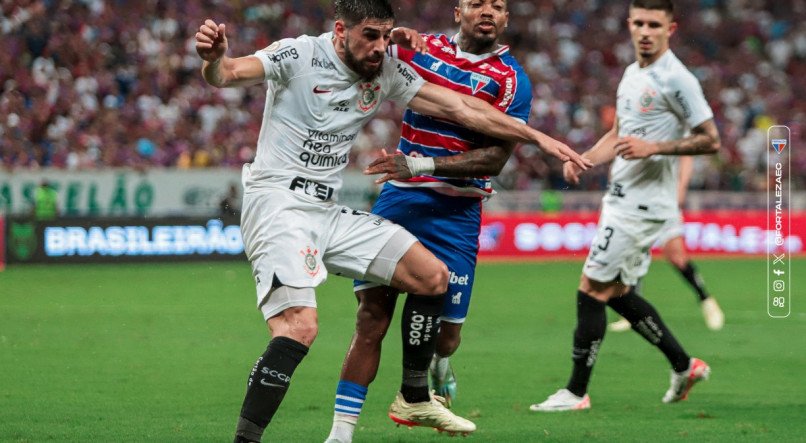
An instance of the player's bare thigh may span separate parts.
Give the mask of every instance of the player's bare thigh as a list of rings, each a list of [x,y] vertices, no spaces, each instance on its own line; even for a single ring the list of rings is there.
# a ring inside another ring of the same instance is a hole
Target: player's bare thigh
[[[599,301],[605,303],[612,298],[625,295],[629,287],[619,281],[601,282],[591,279],[583,273],[580,279],[579,290]]]
[[[440,296],[447,291],[449,276],[448,267],[419,242],[414,242],[397,263],[392,278],[391,285],[404,292],[422,295],[431,295]]]

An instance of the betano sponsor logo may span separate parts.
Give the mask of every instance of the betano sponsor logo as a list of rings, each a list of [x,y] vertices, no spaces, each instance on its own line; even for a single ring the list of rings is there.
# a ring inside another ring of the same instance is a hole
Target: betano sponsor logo
[[[469,276],[470,275],[466,274],[462,276],[457,275],[455,272],[451,271],[450,273],[449,282],[450,284],[467,285],[469,280]]]

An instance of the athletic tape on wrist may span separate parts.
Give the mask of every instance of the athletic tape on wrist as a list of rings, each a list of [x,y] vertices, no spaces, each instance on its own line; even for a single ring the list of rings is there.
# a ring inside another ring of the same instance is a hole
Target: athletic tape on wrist
[[[429,175],[434,172],[435,166],[434,159],[431,157],[419,157],[405,156],[406,162],[409,169],[413,177],[424,175]]]

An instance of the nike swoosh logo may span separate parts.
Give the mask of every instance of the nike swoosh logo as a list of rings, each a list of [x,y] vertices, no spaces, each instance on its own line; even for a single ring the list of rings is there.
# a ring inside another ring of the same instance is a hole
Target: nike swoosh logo
[[[261,378],[260,381],[261,384],[265,386],[274,387],[285,388],[286,386],[279,384],[270,383],[265,381],[265,379]]]
[[[320,89],[318,85],[314,87],[313,92],[317,94],[329,93],[332,91],[328,90]]]

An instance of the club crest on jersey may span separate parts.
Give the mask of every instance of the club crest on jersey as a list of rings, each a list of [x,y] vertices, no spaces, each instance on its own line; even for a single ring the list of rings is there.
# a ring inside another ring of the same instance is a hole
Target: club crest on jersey
[[[378,104],[379,100],[380,90],[381,88],[379,84],[375,82],[364,82],[359,85],[358,106],[361,111],[366,113],[373,109]]]
[[[491,80],[489,77],[476,73],[472,73],[471,78],[471,87],[474,95],[478,92],[488,84],[489,84]]]
[[[771,139],[771,144],[776,152],[776,153],[781,154],[782,151],[786,148],[787,144],[787,139]]]
[[[304,269],[307,274],[312,277],[316,276],[320,269],[320,265],[317,259],[318,253],[317,249],[312,250],[310,246],[300,250],[300,254],[304,256]]]
[[[654,109],[654,99],[657,95],[657,92],[650,88],[646,88],[643,92],[639,99],[640,107],[640,112],[645,113],[650,111]]]

